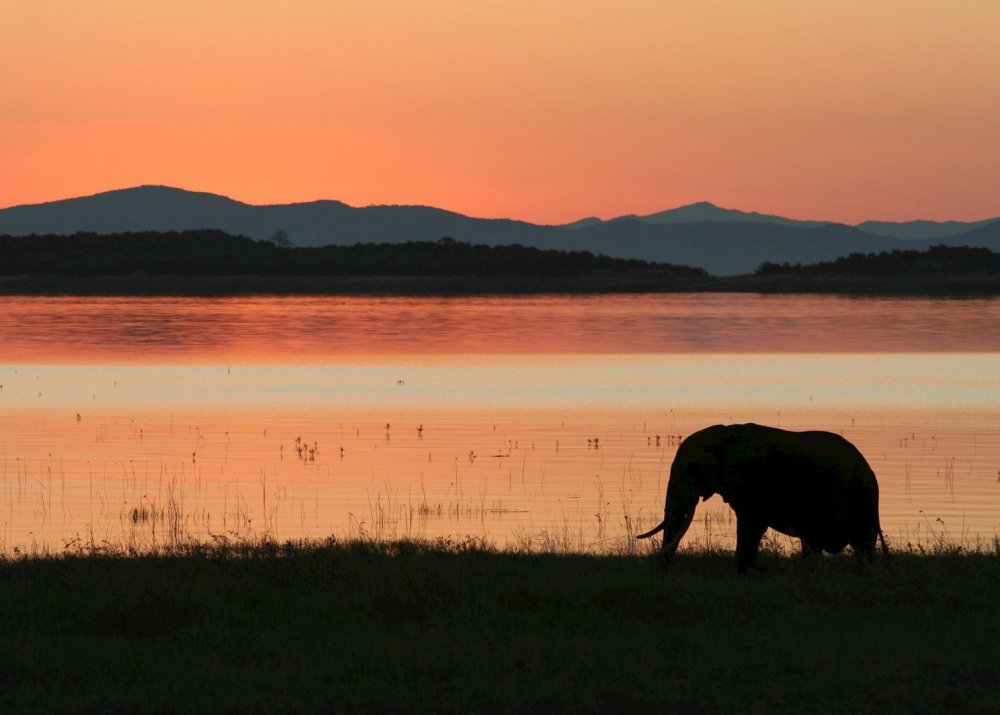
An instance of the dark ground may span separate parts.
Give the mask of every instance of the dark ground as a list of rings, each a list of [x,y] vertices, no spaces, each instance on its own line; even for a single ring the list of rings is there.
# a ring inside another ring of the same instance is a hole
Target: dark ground
[[[0,712],[526,712],[997,713],[1000,709],[1000,558],[995,547],[986,552],[895,553],[866,564],[847,555],[810,561],[772,554],[761,558],[769,572],[737,578],[732,553],[683,553],[664,571],[646,557],[496,552],[476,544],[329,544],[203,548],[166,556],[129,557],[113,555],[15,559],[0,563]]]

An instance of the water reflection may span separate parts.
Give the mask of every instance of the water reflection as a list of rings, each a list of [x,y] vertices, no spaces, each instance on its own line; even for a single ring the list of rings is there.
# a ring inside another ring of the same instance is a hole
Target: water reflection
[[[9,339],[0,348],[0,361],[10,363],[144,363],[173,362],[219,364],[327,362],[358,354],[531,354],[949,352],[1000,352],[1000,300],[962,300],[855,298],[832,296],[769,296],[734,294],[694,294],[688,295],[482,297],[465,298],[249,297],[222,299],[174,298],[129,298],[7,297],[0,299],[0,328]]]

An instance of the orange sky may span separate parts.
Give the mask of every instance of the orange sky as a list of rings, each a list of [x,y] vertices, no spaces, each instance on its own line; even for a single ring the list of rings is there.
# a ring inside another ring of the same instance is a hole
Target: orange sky
[[[993,0],[666,0],[603,2],[588,0],[290,0],[284,4],[259,0],[16,0],[0,3],[0,206],[46,201],[151,182],[219,193],[254,204],[336,198],[351,204],[392,203],[430,204],[478,216],[507,216],[547,222],[651,212],[703,199],[736,208],[827,220],[984,218],[1000,215],[1000,3]]]

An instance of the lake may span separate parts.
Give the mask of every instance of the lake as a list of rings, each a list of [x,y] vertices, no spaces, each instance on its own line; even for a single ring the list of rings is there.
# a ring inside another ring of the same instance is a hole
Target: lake
[[[279,539],[340,537],[481,539],[524,548],[619,549],[632,543],[631,535],[659,522],[669,467],[680,438],[711,424],[753,421],[791,429],[824,429],[840,433],[860,447],[880,479],[882,524],[893,545],[991,542],[1000,527],[1000,301],[703,294],[441,298],[305,297],[176,298],[0,297],[4,342],[0,349],[0,549],[9,552],[109,544],[145,550],[187,539],[222,541],[266,535]],[[716,497],[701,506],[685,544],[733,544],[732,511]]]

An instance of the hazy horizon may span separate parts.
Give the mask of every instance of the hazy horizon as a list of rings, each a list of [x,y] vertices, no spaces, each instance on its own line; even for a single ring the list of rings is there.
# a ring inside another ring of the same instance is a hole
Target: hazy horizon
[[[983,69],[1000,63],[994,28],[1000,26],[1000,5],[965,1],[943,4],[928,0],[827,3],[726,1],[708,4],[557,2],[464,3],[453,0],[351,4],[306,0],[289,5],[101,0],[89,3],[6,3],[1,7],[0,94],[5,100],[0,133],[0,206],[38,203],[146,184],[188,187],[260,205],[333,198],[354,206],[393,204],[438,206],[470,216],[513,218],[556,225],[588,216],[642,215],[701,201],[774,215],[855,224],[861,221],[976,220],[996,215],[1000,197],[995,178],[1000,156],[994,128],[1000,123],[1000,88]]]

